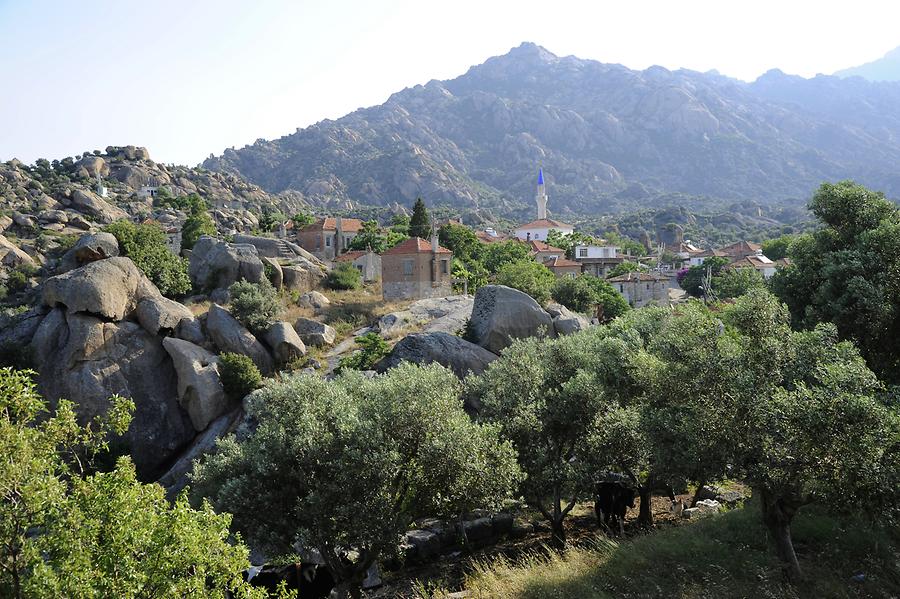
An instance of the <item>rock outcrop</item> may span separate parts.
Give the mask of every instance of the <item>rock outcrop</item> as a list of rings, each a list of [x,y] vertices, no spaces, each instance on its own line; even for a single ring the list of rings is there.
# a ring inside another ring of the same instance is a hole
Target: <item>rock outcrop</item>
[[[422,299],[412,303],[404,310],[387,314],[380,319],[376,326],[381,336],[387,339],[397,336],[406,329],[421,327],[424,332],[441,332],[453,334],[463,328],[472,311],[474,301],[472,296],[456,295],[446,297]]]
[[[318,311],[323,310],[329,306],[331,302],[325,295],[317,291],[310,291],[300,296],[297,302],[298,306],[309,308]]]
[[[7,267],[15,268],[23,266],[31,268],[36,268],[37,264],[31,256],[16,245],[8,240],[5,236],[0,235],[0,264]]]
[[[391,353],[376,364],[374,369],[378,372],[383,372],[398,365],[404,361],[422,365],[433,363],[441,364],[454,372],[458,377],[463,378],[470,373],[480,375],[493,360],[497,359],[497,355],[479,346],[464,340],[459,337],[443,332],[409,334],[395,345]]]
[[[263,374],[271,373],[273,369],[273,361],[271,356],[263,345],[225,309],[213,303],[209,310],[206,323],[209,335],[220,351],[225,352],[239,353],[250,357]]]
[[[107,322],[91,314],[99,313],[96,309],[86,309],[84,314],[68,310],[59,305],[44,318],[34,335],[32,346],[39,365],[39,392],[52,403],[62,398],[76,401],[78,418],[83,423],[106,412],[109,405],[108,398],[115,394],[132,399],[136,405],[132,423],[122,442],[113,446],[129,451],[139,472],[143,477],[152,479],[159,475],[162,467],[196,434],[190,418],[179,406],[176,393],[176,373],[171,359],[163,348],[160,338],[147,332],[134,322]]]
[[[108,320],[119,321],[132,314],[140,300],[148,297],[155,298],[160,297],[159,291],[141,272],[129,258],[118,257],[89,263],[84,266],[46,280],[43,287],[43,302],[50,307],[64,305],[70,313],[82,312],[99,316]]]
[[[477,344],[497,355],[516,340],[536,336],[556,336],[551,316],[530,296],[518,290],[499,285],[487,285],[478,289],[475,296],[469,327]]]
[[[87,190],[76,189],[72,194],[71,199],[72,206],[79,211],[89,215],[103,223],[110,223],[124,219],[128,219],[128,214],[120,208],[113,206],[92,192]]]
[[[178,338],[197,344],[203,344],[204,338],[201,325],[189,308],[180,303],[161,296],[147,297],[138,302],[136,313],[139,322],[149,333],[163,335],[173,335]]]
[[[564,306],[557,304],[549,304],[546,308],[547,313],[552,317],[554,330],[557,335],[566,335],[585,330],[590,327],[590,322],[585,316],[573,312]]]
[[[187,412],[196,431],[203,431],[214,420],[229,410],[230,406],[220,379],[218,368],[219,360],[216,355],[188,341],[172,338],[165,338],[161,343],[171,358],[177,375],[177,386],[179,402]]]
[[[203,236],[196,243],[191,252],[189,262],[189,276],[196,287],[203,289],[227,288],[236,281],[245,280],[257,284],[264,275],[264,267],[254,246],[247,244],[231,244],[213,237]]]
[[[117,240],[110,232],[98,232],[81,236],[72,248],[61,259],[59,271],[66,272],[96,261],[119,256],[119,248]]]

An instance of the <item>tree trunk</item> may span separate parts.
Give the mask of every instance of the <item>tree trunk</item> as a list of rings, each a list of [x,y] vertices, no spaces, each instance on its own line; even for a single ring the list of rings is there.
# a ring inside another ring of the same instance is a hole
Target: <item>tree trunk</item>
[[[777,554],[782,563],[783,571],[788,580],[795,581],[800,578],[801,572],[798,560],[792,542],[790,527],[791,522],[796,512],[796,508],[788,504],[781,498],[774,497],[765,490],[761,490],[760,495],[763,521],[771,534]]]
[[[563,518],[556,518],[551,521],[551,531],[552,529],[551,543],[552,547],[558,550],[562,550],[565,549],[566,543],[566,536],[563,524]]]
[[[638,519],[637,521],[639,526],[650,528],[654,527],[651,503],[652,497],[652,488],[650,484],[645,484],[638,487],[638,492],[640,500],[639,513]]]
[[[706,483],[705,481],[700,481],[694,494],[692,498],[690,507],[692,508],[695,507],[700,499],[700,496]]]

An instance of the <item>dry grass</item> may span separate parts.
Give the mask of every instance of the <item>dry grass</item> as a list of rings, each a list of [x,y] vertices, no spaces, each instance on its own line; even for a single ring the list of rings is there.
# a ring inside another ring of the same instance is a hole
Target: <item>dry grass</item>
[[[186,306],[192,313],[195,317],[199,317],[207,313],[211,305],[211,301],[205,300],[200,302],[192,303]]]

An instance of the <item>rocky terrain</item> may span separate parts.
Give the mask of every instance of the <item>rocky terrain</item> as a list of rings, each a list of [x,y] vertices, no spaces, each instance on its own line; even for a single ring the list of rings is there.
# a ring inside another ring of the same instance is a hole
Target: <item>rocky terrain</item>
[[[542,164],[549,184],[552,209],[558,214],[591,214],[678,203],[678,194],[770,204],[801,203],[821,181],[852,178],[893,195],[900,192],[900,183],[895,166],[900,158],[900,84],[821,76],[809,80],[772,71],[749,84],[715,74],[653,67],[643,71],[571,57],[559,57],[528,42],[504,55],[490,59],[454,80],[430,82],[393,94],[385,104],[360,110],[334,121],[326,120],[276,140],[264,141],[205,160],[204,166],[216,171],[238,173],[269,191],[298,190],[315,203],[338,209],[356,203],[379,205],[408,204],[418,195],[489,219],[499,215],[516,218],[530,212],[537,165]]]
[[[870,81],[900,81],[900,47],[892,50],[879,59],[857,66],[835,72],[834,75],[840,77],[851,77],[858,76]]]

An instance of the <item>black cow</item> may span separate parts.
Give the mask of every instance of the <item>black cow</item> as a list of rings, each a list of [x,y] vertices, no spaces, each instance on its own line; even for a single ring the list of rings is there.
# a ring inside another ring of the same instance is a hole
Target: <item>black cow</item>
[[[611,533],[614,522],[618,522],[619,533],[624,535],[624,519],[628,508],[634,508],[634,502],[636,493],[634,488],[621,481],[603,481],[597,483],[595,489],[595,513],[599,525]]]
[[[284,581],[288,590],[298,590],[299,597],[313,599],[327,599],[335,585],[334,579],[327,566],[304,562],[291,564],[279,567],[266,566],[256,572],[250,571],[244,574],[252,586],[265,588],[271,594],[275,593],[279,584]]]

